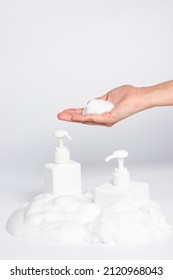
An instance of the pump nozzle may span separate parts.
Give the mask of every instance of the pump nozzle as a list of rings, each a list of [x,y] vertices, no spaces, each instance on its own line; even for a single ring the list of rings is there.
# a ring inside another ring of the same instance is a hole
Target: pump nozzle
[[[108,156],[105,160],[107,162],[114,158],[117,159],[118,163],[118,168],[115,168],[113,174],[113,184],[117,186],[124,187],[122,186],[127,186],[129,183],[129,173],[127,169],[127,168],[124,167],[124,158],[128,157],[128,152],[124,150],[116,150],[118,151],[114,151],[112,155]]]
[[[56,131],[55,134],[55,135],[58,139],[58,144],[59,148],[64,147],[64,138],[67,137],[70,141],[72,139],[70,135],[69,135],[67,131],[63,131],[59,130],[60,131]]]
[[[118,151],[114,151],[112,155],[108,156],[105,160],[106,162],[110,161],[110,160],[115,158],[115,160],[116,158],[118,162],[118,166],[119,170],[123,170],[124,168],[124,158],[128,157],[128,152],[124,150],[116,150]]]
[[[58,141],[58,146],[56,147],[55,154],[55,163],[64,163],[69,162],[70,158],[70,153],[68,149],[64,145],[64,138],[66,137],[70,140],[72,139],[70,135],[69,135],[67,131],[63,131],[59,130],[55,132],[55,136],[57,137]]]

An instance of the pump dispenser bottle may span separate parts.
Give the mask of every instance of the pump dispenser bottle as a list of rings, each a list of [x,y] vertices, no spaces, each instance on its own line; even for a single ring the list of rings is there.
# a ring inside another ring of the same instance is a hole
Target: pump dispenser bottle
[[[124,150],[118,150],[113,152],[113,154],[109,156],[105,159],[107,162],[112,159],[117,159],[118,163],[118,168],[115,168],[113,172],[113,180],[100,186],[95,189],[95,201],[97,205],[99,208],[103,208],[113,203],[118,203],[123,200],[126,200],[127,202],[135,207],[138,207],[146,204],[149,200],[149,187],[147,183],[141,182],[131,181],[128,169],[124,166],[124,159],[128,156],[128,152]]]
[[[70,160],[70,153],[66,146],[64,146],[64,138],[66,137],[70,140],[72,139],[69,135],[67,131],[60,131],[60,130],[55,132],[55,136],[56,136],[58,140],[58,144],[55,150],[55,162],[53,163],[49,163],[45,165],[45,184],[46,192],[52,194],[56,196],[61,195],[66,195],[77,194],[81,193],[81,167],[80,163]]]

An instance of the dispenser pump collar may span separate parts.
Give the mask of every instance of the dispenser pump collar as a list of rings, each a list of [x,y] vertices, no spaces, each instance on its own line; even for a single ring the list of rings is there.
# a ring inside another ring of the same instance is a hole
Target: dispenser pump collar
[[[58,140],[58,144],[55,150],[55,163],[66,163],[70,161],[70,153],[66,146],[64,144],[64,138],[67,137],[69,141],[70,140],[72,139],[70,135],[69,135],[67,131],[59,130],[55,132],[55,136]]]

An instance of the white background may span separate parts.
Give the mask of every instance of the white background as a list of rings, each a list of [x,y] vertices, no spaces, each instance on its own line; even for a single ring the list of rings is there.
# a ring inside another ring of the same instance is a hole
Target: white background
[[[32,0],[28,1],[18,0],[0,1],[0,92],[1,96],[0,109],[0,146],[1,204],[1,250],[2,258],[35,258],[58,258],[93,257],[104,258],[104,251],[106,258],[130,257],[126,249],[115,256],[115,250],[101,247],[103,254],[96,250],[94,256],[90,248],[88,252],[67,249],[60,250],[55,248],[53,255],[50,246],[43,247],[36,244],[14,239],[7,234],[4,228],[7,219],[12,212],[23,203],[39,192],[43,191],[43,167],[45,163],[53,160],[53,151],[55,144],[53,137],[54,131],[58,129],[67,129],[74,140],[69,143],[72,158],[82,163],[84,189],[90,189],[110,178],[113,163],[106,166],[103,159],[115,149],[123,148],[129,151],[130,156],[127,162],[132,169],[134,179],[145,180],[150,183],[154,198],[163,205],[171,223],[171,204],[173,197],[172,189],[173,137],[173,107],[157,108],[145,111],[126,119],[111,128],[85,126],[80,124],[65,123],[57,120],[56,115],[61,110],[71,107],[83,107],[88,100],[103,94],[115,87],[124,84],[130,84],[138,86],[145,86],[172,79],[173,75],[173,38],[172,34],[173,26],[173,2],[169,0],[113,0],[72,0]],[[138,248],[137,258],[161,257],[171,258],[171,247],[169,241],[166,249],[161,248],[159,254],[151,252],[144,253]],[[5,249],[7,242],[11,247]],[[39,250],[44,247],[44,253]]]

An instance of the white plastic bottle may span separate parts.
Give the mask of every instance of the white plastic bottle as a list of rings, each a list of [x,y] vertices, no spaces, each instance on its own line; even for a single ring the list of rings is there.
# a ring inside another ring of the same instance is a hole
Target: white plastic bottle
[[[53,194],[55,196],[62,195],[66,195],[77,194],[81,193],[81,167],[80,163],[70,160],[70,153],[68,149],[64,145],[64,138],[67,137],[70,141],[71,139],[67,131],[57,131],[56,130],[55,135],[58,139],[58,145],[55,150],[55,162],[53,163],[49,163],[45,165],[45,184],[46,192],[49,193]]]
[[[118,160],[118,168],[115,168],[113,172],[113,181],[109,182],[97,187],[95,190],[95,201],[97,206],[101,209],[106,207],[113,203],[118,203],[122,200],[124,200],[128,201],[131,205],[136,206],[138,207],[146,204],[149,200],[149,187],[147,183],[141,182],[131,181],[130,178],[129,172],[125,166],[124,168],[124,158],[128,157],[128,152],[124,150],[116,150],[118,151],[114,151],[112,155],[106,158],[105,160],[108,161],[114,158]]]

